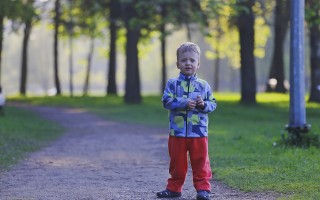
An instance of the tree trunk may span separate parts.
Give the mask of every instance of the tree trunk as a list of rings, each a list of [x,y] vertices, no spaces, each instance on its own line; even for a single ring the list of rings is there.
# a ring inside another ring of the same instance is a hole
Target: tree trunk
[[[69,86],[70,96],[73,97],[74,88],[73,83],[73,73],[74,69],[73,62],[73,34],[74,30],[73,16],[71,10],[72,12],[73,4],[73,0],[70,0],[69,3],[69,12],[70,22],[68,22],[67,27],[69,38]]]
[[[116,22],[114,18],[112,18],[112,10],[111,8],[110,21],[110,44],[109,61],[108,80],[107,90],[107,94],[116,95],[117,95],[116,75],[116,47],[117,31],[117,27]]]
[[[59,32],[58,30],[60,23],[60,0],[56,0],[55,5],[55,10],[54,27],[54,78],[56,90],[56,95],[61,95],[60,81],[59,78],[58,61],[59,60],[58,57],[58,36]]]
[[[2,53],[3,37],[3,30],[4,16],[0,14],[0,88],[2,88]]]
[[[222,34],[222,31],[220,27],[219,16],[217,19],[218,24],[217,25],[218,33],[216,38],[217,44],[216,53],[216,57],[214,69],[214,87],[213,85],[214,91],[218,92],[219,90],[219,84],[220,62],[220,42]]]
[[[214,91],[217,92],[219,91],[219,81],[220,65],[220,59],[218,56],[215,61],[214,76]],[[217,49],[217,55],[219,55],[219,49]]]
[[[28,44],[32,27],[32,24],[31,20],[27,20],[25,23],[24,33],[22,49],[22,53],[21,68],[20,87],[20,94],[22,95],[26,95],[27,79],[28,60]]]
[[[186,23],[187,35],[188,42],[189,40],[191,43],[192,39],[191,32],[191,28],[189,23]]]
[[[167,79],[166,66],[166,39],[165,24],[163,23],[160,28],[161,36],[160,35],[161,45],[161,59],[162,63],[161,84],[161,94],[164,91]]]
[[[311,74],[311,84],[309,100],[311,102],[316,102],[320,103],[320,28],[318,24],[314,24],[309,27],[310,33],[310,54]]]
[[[125,88],[125,92],[124,99],[126,103],[141,103],[142,99],[141,98],[140,83],[139,68],[138,49],[138,45],[140,34],[141,29],[139,25],[132,26],[131,20],[136,18],[137,14],[132,5],[137,2],[134,1],[129,3],[125,6],[125,26],[127,30],[126,36],[127,40],[126,45],[126,71]]]
[[[268,80],[266,86],[266,92],[274,92],[283,93],[287,92],[287,89],[284,84],[285,77],[284,70],[284,48],[283,50],[284,42],[285,38],[288,27],[289,17],[289,11],[290,5],[288,5],[290,1],[286,0],[278,0],[280,1],[276,1],[275,14],[275,28],[274,32],[275,36],[274,39],[274,43],[273,56]],[[270,79],[275,79],[276,81],[275,86],[271,83]]]
[[[246,1],[242,1],[238,4],[241,6],[245,6],[249,12],[241,12],[238,17],[238,25],[240,37],[240,46],[241,68],[241,102],[248,104],[256,104],[256,80],[255,69],[254,46],[254,17],[252,7],[254,4],[254,0],[248,0]]]
[[[83,95],[86,96],[88,94],[89,84],[91,70],[91,66],[92,60],[94,49],[95,44],[94,43],[94,38],[92,35],[91,40],[90,49],[88,54],[87,61],[87,68],[85,82],[83,91]]]
[[[69,35],[69,86],[70,96],[73,97],[73,35],[71,32]]]
[[[126,38],[127,36],[126,51],[126,73],[125,94],[125,102],[128,103],[141,103],[140,84],[139,70],[138,53],[138,43],[140,35],[140,29],[133,28],[133,29],[127,27],[127,31]]]

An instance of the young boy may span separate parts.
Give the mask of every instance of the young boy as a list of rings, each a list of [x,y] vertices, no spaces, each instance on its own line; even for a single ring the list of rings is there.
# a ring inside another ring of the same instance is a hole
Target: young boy
[[[208,118],[207,114],[215,110],[216,106],[216,102],[209,85],[207,82],[197,77],[196,73],[200,66],[200,49],[198,45],[190,42],[185,42],[177,50],[177,67],[180,71],[179,77],[172,79],[168,81],[162,98],[163,106],[170,111],[170,124],[168,146],[170,161],[169,172],[171,176],[169,179],[165,190],[157,193],[157,197],[164,198],[180,197],[183,185],[186,177],[188,165],[188,158],[187,154],[189,153],[193,176],[193,183],[197,193],[197,200],[208,200],[211,188],[210,182],[212,175],[208,153]]]

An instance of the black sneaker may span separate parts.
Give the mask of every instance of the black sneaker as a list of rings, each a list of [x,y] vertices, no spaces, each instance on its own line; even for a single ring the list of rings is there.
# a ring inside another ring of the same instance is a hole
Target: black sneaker
[[[181,196],[181,192],[174,192],[167,189],[160,192],[157,192],[157,196],[160,198],[170,198],[179,197]]]
[[[210,200],[210,192],[205,190],[199,190],[198,192],[197,190],[197,195],[196,199],[199,200]]]

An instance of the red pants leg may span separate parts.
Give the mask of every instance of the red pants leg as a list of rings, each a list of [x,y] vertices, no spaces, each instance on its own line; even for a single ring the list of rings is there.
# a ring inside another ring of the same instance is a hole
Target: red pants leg
[[[168,189],[175,192],[181,192],[186,176],[188,167],[187,146],[187,138],[183,138],[179,137],[169,136],[168,145],[170,160],[169,172],[171,176],[172,177],[168,179],[167,189]]]
[[[190,138],[188,143],[189,149],[190,160],[192,168],[193,178],[193,183],[196,190],[204,190],[211,191],[211,186],[210,181],[212,178],[212,173],[210,165],[210,162],[208,154],[208,138],[206,137],[203,137],[199,138]]]

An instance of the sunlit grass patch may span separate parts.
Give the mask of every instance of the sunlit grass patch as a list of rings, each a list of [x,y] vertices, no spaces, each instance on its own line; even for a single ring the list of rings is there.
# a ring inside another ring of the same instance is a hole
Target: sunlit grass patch
[[[273,93],[259,93],[256,98],[259,103],[284,103],[288,103],[290,98],[289,94]]]

